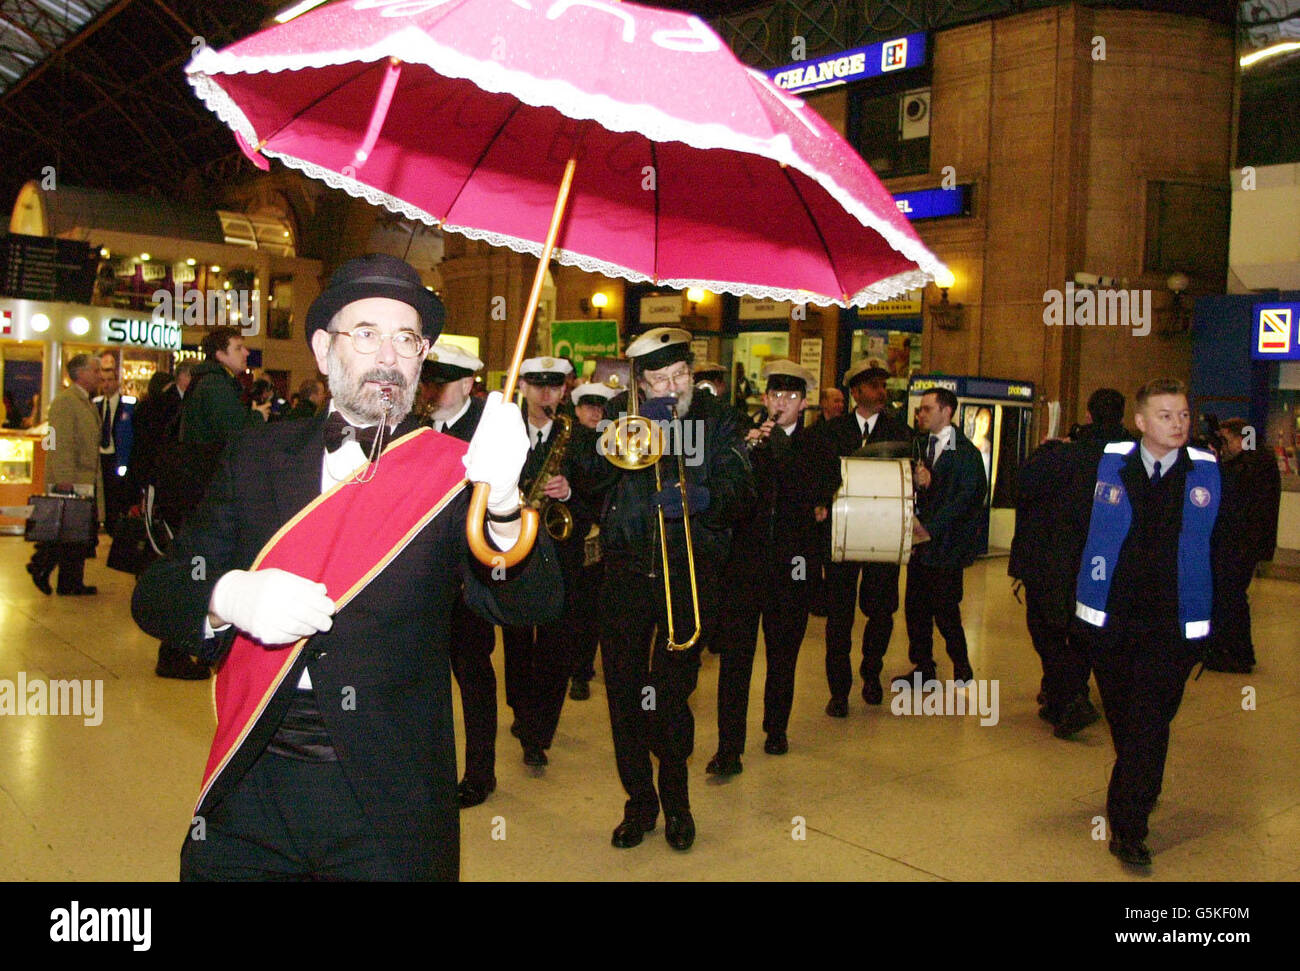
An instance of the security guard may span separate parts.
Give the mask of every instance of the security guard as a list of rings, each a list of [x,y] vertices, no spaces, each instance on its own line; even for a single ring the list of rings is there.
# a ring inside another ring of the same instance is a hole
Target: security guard
[[[753,484],[735,412],[710,395],[695,392],[691,370],[690,333],[677,328],[653,328],[635,339],[626,350],[635,378],[631,393],[643,392],[647,399],[638,410],[649,419],[669,423],[675,406],[681,420],[670,427],[665,456],[658,465],[663,488],[657,490],[655,469],[622,470],[594,450],[587,456],[610,470],[601,533],[606,570],[601,600],[605,622],[601,642],[615,753],[620,779],[628,795],[623,821],[614,830],[611,843],[618,848],[637,846],[656,826],[660,807],[664,808],[666,841],[675,849],[686,850],[695,842],[695,823],[690,811],[687,764],[694,742],[694,720],[688,703],[699,673],[699,647],[667,651],[667,609],[663,578],[666,565],[671,572],[673,629],[679,642],[690,638],[694,628],[683,516],[683,490],[690,513],[702,630],[714,623],[719,593],[716,578],[727,555],[733,522],[754,502]],[[626,410],[626,393],[610,400],[606,414],[612,420]],[[664,513],[669,564],[662,563],[658,510]],[[657,790],[650,756],[652,750],[660,761]],[[684,490],[679,480],[678,454],[685,472]]]
[[[574,661],[577,598],[586,536],[595,518],[593,507],[588,501],[582,472],[574,472],[574,453],[595,450],[595,432],[557,412],[573,365],[563,358],[539,357],[525,360],[519,368],[530,451],[520,476],[521,489],[538,502],[561,503],[573,520],[566,539],[552,534],[564,578],[566,611],[559,621],[536,627],[503,627],[507,702],[515,712],[516,732],[522,745],[524,763],[537,768],[549,763],[546,750],[552,745]],[[565,450],[556,471],[543,483],[537,482],[556,447]]]
[[[570,632],[574,642],[574,664],[569,694],[572,700],[583,701],[590,697],[589,682],[595,677],[594,664],[599,642],[600,593],[604,572],[600,551],[599,525],[593,522],[587,535],[582,569],[575,593],[577,600],[575,622]],[[597,432],[608,402],[618,391],[607,384],[587,382],[575,387],[571,393],[575,414],[579,422],[593,432]]]
[[[711,774],[730,776],[742,772],[751,673],[761,617],[767,658],[763,727],[767,737],[763,751],[775,756],[788,752],[787,728],[793,702],[796,662],[809,617],[810,580],[819,567],[821,552],[817,523],[825,521],[838,479],[838,463],[826,437],[803,427],[802,416],[817,377],[811,370],[784,359],[764,365],[766,416],[746,437],[758,498],[752,513],[736,525],[717,639],[722,655],[718,686],[719,749],[705,770]]]
[[[848,717],[848,697],[853,682],[850,661],[855,601],[868,620],[862,636],[862,695],[867,704],[880,705],[883,699],[880,675],[899,604],[899,565],[887,563],[831,563],[829,556],[829,525],[822,528],[826,555],[824,571],[826,579],[826,672],[830,694],[825,713],[833,717]],[[890,373],[867,358],[848,368],[843,381],[855,403],[855,410],[817,426],[837,457],[849,457],[864,449],[888,458],[891,448],[904,457],[910,453],[911,433],[903,419],[888,404],[886,382]],[[840,486],[838,464],[835,470],[835,490]]]
[[[458,787],[459,804],[464,809],[482,803],[495,788],[495,740],[497,729],[496,677],[490,657],[495,645],[495,627],[467,607],[462,596],[453,607],[450,652],[452,669],[460,690],[465,731],[465,773]],[[421,396],[425,401],[424,423],[438,431],[468,442],[476,431],[484,406],[484,399],[474,396],[475,374],[485,366],[481,360],[460,347],[440,340],[427,353],[420,376]]]
[[[1075,628],[1092,661],[1116,753],[1107,799],[1111,852],[1127,865],[1150,866],[1152,853],[1146,844],[1149,817],[1161,790],[1171,722],[1177,712],[1187,679],[1211,631],[1212,589],[1212,550],[1217,544],[1216,520],[1221,498],[1219,470],[1213,453],[1186,446],[1191,423],[1186,388],[1179,380],[1157,379],[1147,383],[1136,397],[1136,421],[1142,441],[1107,444],[1091,484],[1084,478],[1077,493],[1079,510],[1088,510],[1087,537],[1077,575]]]

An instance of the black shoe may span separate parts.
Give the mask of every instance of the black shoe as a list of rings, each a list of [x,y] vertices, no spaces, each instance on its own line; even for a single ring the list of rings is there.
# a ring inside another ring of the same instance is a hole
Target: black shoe
[[[483,803],[491,792],[495,791],[496,784],[495,778],[491,778],[484,784],[472,781],[467,778],[458,783],[458,800],[460,808],[469,808]]]
[[[182,651],[160,647],[155,672],[158,677],[185,680],[206,680],[212,676],[209,666],[186,654]]]
[[[1060,713],[1055,723],[1054,736],[1061,739],[1069,738],[1100,719],[1100,715],[1087,699],[1081,696],[1072,701]]]
[[[69,590],[57,589],[57,593],[62,596],[85,596],[96,595],[98,591],[96,586],[84,584],[80,586]]]
[[[1253,663],[1227,655],[1218,654],[1207,657],[1203,666],[1208,670],[1221,673],[1248,674],[1253,673]]]
[[[1054,725],[1059,721],[1060,715],[1059,710],[1045,703],[1038,709],[1038,717],[1051,724]]]
[[[764,747],[764,752],[770,755],[783,755],[788,753],[789,748],[788,743],[788,739],[785,733],[770,733],[767,738]]]
[[[1152,863],[1152,855],[1150,850],[1142,840],[1136,840],[1115,838],[1110,841],[1109,846],[1110,852],[1126,864],[1139,867],[1150,867]]]
[[[954,680],[964,686],[974,680],[973,670],[968,662],[959,666],[954,664]]]
[[[29,563],[26,568],[30,575],[37,589],[47,596],[52,595],[53,591],[49,582],[50,572],[40,573]]]
[[[543,749],[537,746],[525,746],[523,757],[524,764],[537,767],[549,765],[549,760]]]
[[[706,773],[725,777],[737,775],[743,772],[743,766],[739,755],[727,755],[717,752],[706,766]]]
[[[903,685],[909,687],[913,685],[914,681],[914,676],[919,673],[921,677],[922,686],[929,681],[937,679],[936,672],[934,668],[925,669],[918,666],[905,674],[894,677],[891,681],[891,686]]]
[[[697,835],[692,814],[688,811],[679,813],[665,813],[665,834],[668,844],[675,850],[684,851],[690,849]]]
[[[864,701],[869,705],[880,705],[883,701],[883,690],[878,676],[865,679],[862,689],[862,696]]]
[[[611,842],[612,846],[619,848],[631,848],[642,843],[644,834],[651,832],[656,828],[657,818],[653,818],[647,821],[631,815],[626,815],[622,821],[613,832]]]
[[[522,739],[522,731],[516,718],[512,723],[509,731],[512,736],[518,739]]]
[[[1036,698],[1036,701],[1039,706],[1046,706],[1047,702],[1047,696],[1046,692],[1040,690]]]
[[[571,681],[569,696],[572,700],[579,701],[588,700],[590,697],[590,690],[588,681],[575,678]]]
[[[848,718],[848,706],[847,699],[843,698],[832,697],[828,702],[825,709],[826,715],[837,718]]]

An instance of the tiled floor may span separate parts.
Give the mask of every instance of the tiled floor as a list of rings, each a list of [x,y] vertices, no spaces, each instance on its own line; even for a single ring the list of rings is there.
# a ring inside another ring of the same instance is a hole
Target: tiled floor
[[[466,880],[1133,880],[1092,836],[1112,758],[1109,736],[1101,723],[1070,742],[1057,741],[1036,715],[1037,664],[1000,558],[968,570],[963,611],[977,677],[999,681],[998,724],[982,727],[977,716],[902,717],[886,706],[869,710],[855,693],[847,721],[824,716],[823,620],[813,618],[801,653],[788,756],[774,758],[761,752],[761,653],[755,669],[745,773],[721,783],[703,772],[715,746],[717,657],[707,655],[692,705],[698,719],[691,796],[700,836],[692,852],[674,853],[662,840],[662,826],[637,849],[616,851],[608,841],[625,799],[615,773],[604,694],[598,679],[587,702],[567,702],[547,769],[525,768],[504,716],[498,743],[498,791],[484,804],[463,813],[462,870]],[[72,716],[0,716],[0,880],[172,880],[213,726],[209,684],[163,681],[152,674],[156,644],[133,626],[127,610],[132,578],[105,570],[102,558],[88,564],[87,581],[101,587],[95,599],[46,598],[35,590],[23,569],[30,548],[18,538],[0,537],[0,678],[103,680],[103,723],[91,728]],[[1152,821],[1153,880],[1300,880],[1300,627],[1296,621],[1300,584],[1258,579],[1252,589],[1259,666],[1251,677],[1207,673],[1189,686],[1174,729],[1164,793]],[[901,614],[885,671],[906,669]]]

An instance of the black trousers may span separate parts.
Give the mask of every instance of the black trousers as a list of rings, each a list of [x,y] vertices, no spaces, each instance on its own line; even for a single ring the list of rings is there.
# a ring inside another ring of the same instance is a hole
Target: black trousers
[[[573,640],[567,616],[556,623],[533,627],[506,627],[502,629],[505,652],[507,702],[511,707],[519,724],[520,738],[525,747],[549,748],[556,731],[574,662]]]
[[[84,562],[92,553],[92,548],[84,544],[36,543],[30,562],[31,569],[39,576],[48,577],[54,569],[58,569],[57,590],[62,593],[68,593],[78,589],[84,585]]]
[[[1066,598],[1072,603],[1072,595],[1028,581],[1024,583],[1027,627],[1035,650],[1040,656],[1043,670],[1042,689],[1046,697],[1047,707],[1059,712],[1078,695],[1087,693],[1091,667],[1086,653],[1070,632],[1072,611],[1067,609]]]
[[[909,642],[909,660],[924,672],[935,671],[933,651],[933,629],[936,625],[944,639],[947,653],[955,666],[969,664],[967,646],[959,607],[963,596],[963,569],[935,567],[909,562],[904,606]]]
[[[126,513],[131,504],[131,489],[125,476],[117,473],[118,463],[117,454],[100,455],[101,467],[104,489],[105,513],[105,526],[111,533],[116,530],[118,520]]]
[[[1254,562],[1234,561],[1216,565],[1211,622],[1211,649],[1215,654],[1252,665],[1256,663],[1251,634],[1250,608],[1247,593],[1254,571]]]
[[[797,657],[808,623],[811,590],[808,579],[792,580],[788,569],[754,575],[741,589],[728,589],[728,602],[722,609],[718,635],[721,657],[718,685],[718,753],[735,756],[744,753],[751,675],[761,620],[767,664],[764,692],[763,731],[769,734],[786,734],[793,702]]]
[[[879,677],[894,625],[893,615],[897,611],[900,568],[897,564],[879,563],[825,563],[826,580],[826,675],[832,698],[846,699],[853,685],[850,660],[855,604],[868,619],[862,637],[861,677],[865,680]]]
[[[232,792],[202,820],[202,830],[192,827],[182,849],[180,875],[181,881],[372,881],[413,879],[400,860],[377,839],[338,762],[306,762],[264,752]],[[458,822],[453,818],[446,823],[456,834],[457,848],[435,879],[457,880]]]
[[[573,633],[574,655],[573,678],[582,681],[591,681],[595,674],[595,661],[600,639],[600,625],[599,620],[601,609],[600,597],[604,572],[603,563],[599,562],[583,568],[576,594],[577,598],[575,624]]]
[[[1202,653],[1203,642],[1185,640],[1172,628],[1118,628],[1114,631],[1090,629],[1077,620],[1071,627],[1086,646],[1097,680],[1117,756],[1108,787],[1107,812],[1113,837],[1140,840],[1147,837],[1149,816],[1161,791],[1171,725],[1179,707],[1187,678]]]
[[[689,812],[687,762],[694,746],[694,719],[688,702],[698,680],[700,644],[682,652],[666,650],[667,631],[662,579],[646,577],[607,561],[602,596],[605,607],[601,640],[602,660],[616,761],[621,782],[628,796],[624,811],[648,821],[655,818],[661,805],[666,812]],[[674,564],[674,576],[684,580],[674,586],[674,626],[678,639],[688,637],[693,627],[689,602],[689,586],[684,565]],[[707,606],[710,599],[701,589],[701,616],[706,631],[713,617]],[[660,760],[657,791],[650,757],[652,752]],[[717,572],[706,568],[699,572],[703,585]]]
[[[465,761],[464,778],[480,786],[494,780],[495,744],[498,722],[496,677],[491,658],[495,643],[494,626],[472,612],[459,597],[453,609],[450,654],[452,670],[460,690],[465,732]]]

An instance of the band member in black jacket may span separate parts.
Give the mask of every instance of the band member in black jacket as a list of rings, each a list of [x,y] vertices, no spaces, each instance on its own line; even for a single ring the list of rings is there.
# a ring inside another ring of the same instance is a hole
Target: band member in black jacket
[[[815,373],[786,359],[766,364],[765,418],[746,435],[758,499],[751,514],[737,522],[725,585],[726,594],[717,636],[722,656],[718,687],[719,749],[705,770],[712,774],[733,775],[742,771],[741,756],[745,746],[750,679],[761,617],[767,660],[763,724],[766,753],[780,756],[788,751],[787,729],[794,696],[795,668],[809,613],[810,582],[822,558],[816,525],[827,518],[838,475],[837,462],[825,438],[802,425],[809,387],[816,385]]]
[[[522,743],[524,764],[535,767],[545,766],[559,719],[577,648],[578,604],[577,588],[581,579],[585,538],[595,518],[590,481],[574,461],[575,454],[595,452],[596,433],[558,411],[573,366],[563,358],[542,357],[525,360],[520,369],[530,449],[521,474],[521,486],[529,500],[547,508],[543,523],[556,526],[552,535],[564,577],[565,613],[558,621],[545,625],[504,627],[506,697],[517,718],[514,730]],[[570,519],[567,536],[556,535],[563,532],[565,511]],[[557,465],[552,461],[557,448],[562,450]]]
[[[655,328],[635,339],[627,349],[637,380],[634,389],[647,397],[639,412],[652,420],[669,421],[673,404],[682,417],[668,437],[668,451],[658,465],[662,486],[657,492],[655,469],[621,470],[594,450],[587,457],[610,469],[601,530],[606,572],[601,600],[605,606],[602,654],[619,777],[628,795],[624,818],[614,831],[611,844],[622,849],[638,845],[655,826],[662,805],[667,842],[676,849],[689,849],[696,835],[688,794],[687,761],[694,747],[694,722],[688,699],[696,684],[699,665],[699,642],[686,650],[667,650],[668,622],[658,510],[663,509],[671,579],[674,634],[680,643],[692,637],[694,626],[677,455],[683,458],[703,631],[715,622],[719,594],[717,577],[728,552],[733,524],[754,502],[754,488],[735,411],[709,394],[693,393],[689,332],[675,328]],[[625,393],[611,400],[605,415],[612,420],[627,410]],[[652,751],[660,759],[657,790],[650,756]]]
[[[334,398],[329,416],[260,426],[228,448],[203,504],[164,558],[142,575],[131,603],[136,622],[153,636],[179,640],[221,664],[217,677],[218,727],[196,821],[182,851],[182,878],[200,880],[271,879],[457,879],[459,832],[448,652],[454,603],[462,591],[471,607],[496,623],[544,622],[560,613],[560,575],[548,537],[539,536],[531,553],[502,580],[470,559],[465,536],[469,494],[463,479],[489,483],[487,537],[499,549],[509,549],[518,535],[518,475],[527,447],[516,407],[490,398],[470,448],[418,428],[408,417],[424,353],[442,328],[443,308],[412,267],[392,257],[376,254],[344,262],[308,312],[306,332],[319,368],[328,373]],[[422,478],[403,476],[420,501],[405,504],[403,490],[385,484],[397,469],[414,462]],[[260,556],[301,570],[251,566]],[[381,456],[369,435],[394,437]],[[338,577],[362,579],[339,591]],[[320,534],[297,527],[320,522]]]
[[[981,512],[988,487],[981,454],[951,421],[958,405],[954,393],[939,387],[923,393],[919,410],[920,421],[928,434],[917,442],[923,453],[914,476],[917,489],[916,516],[923,528],[908,565],[905,610],[909,639],[909,657],[915,669],[894,679],[909,684],[918,672],[926,682],[937,676],[933,654],[933,628],[937,624],[954,669],[954,680],[965,683],[974,679],[960,613],[964,569],[975,562],[980,544]]]
[[[496,636],[494,626],[468,607],[462,594],[453,608],[450,663],[461,694],[465,739],[465,770],[458,787],[458,800],[462,809],[481,804],[495,788],[495,742],[498,724],[496,677],[491,658]],[[473,395],[476,373],[483,368],[483,361],[459,347],[440,340],[429,350],[421,371],[421,386],[428,391],[428,408],[424,424],[468,443],[476,432],[484,407],[484,399]]]
[[[826,557],[826,672],[830,696],[825,712],[832,717],[848,717],[848,698],[853,682],[850,661],[855,604],[868,619],[863,632],[860,673],[863,680],[862,695],[867,704],[880,705],[883,698],[880,676],[899,603],[899,565],[886,563],[833,563]],[[837,458],[851,456],[864,449],[887,458],[891,443],[902,457],[908,456],[911,433],[903,419],[887,404],[887,371],[863,359],[846,372],[845,383],[856,404],[855,410],[818,426]],[[836,464],[834,489],[839,487],[839,468]]]

